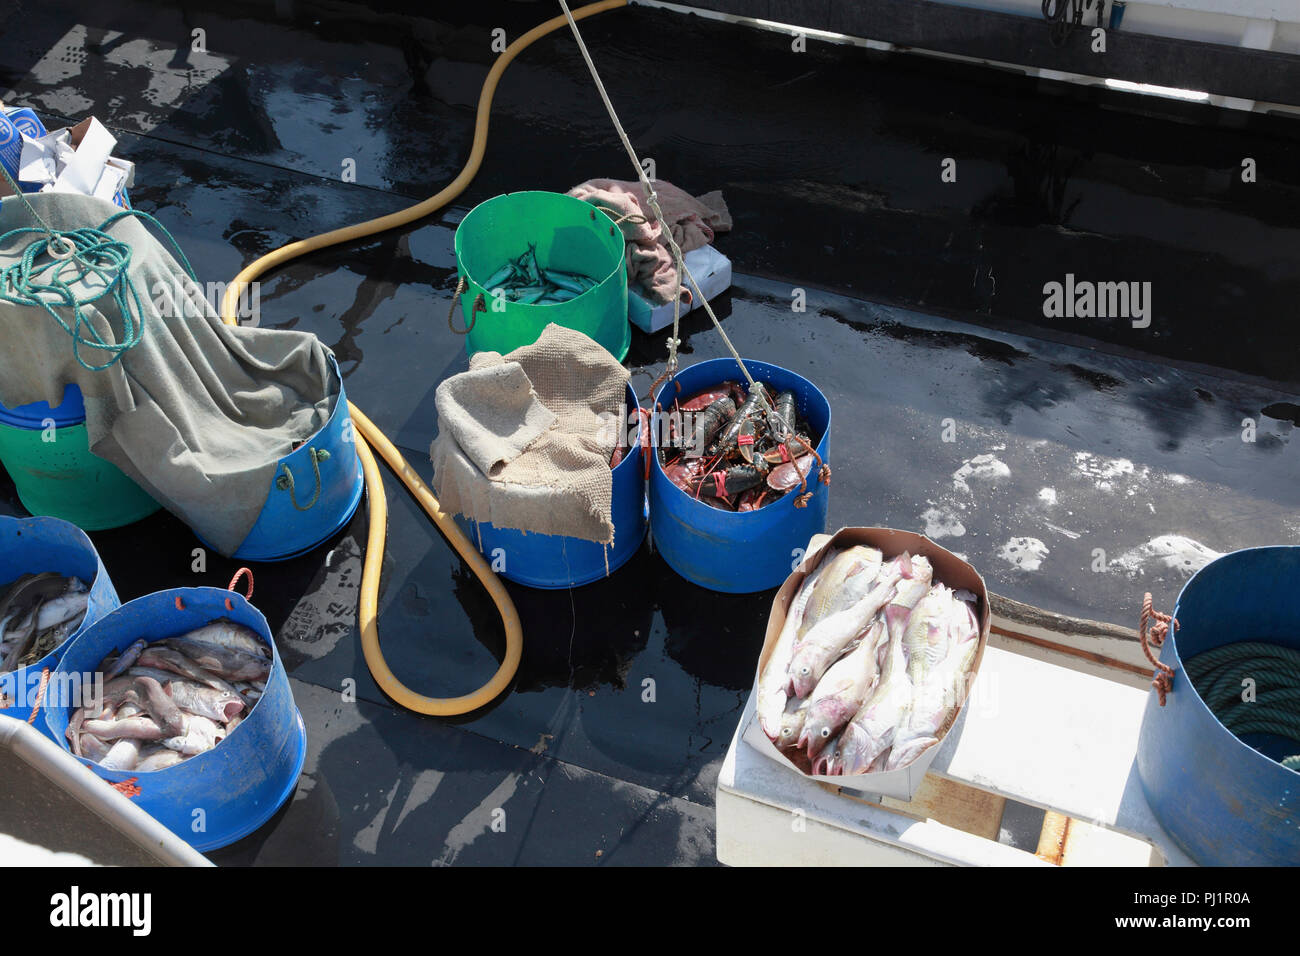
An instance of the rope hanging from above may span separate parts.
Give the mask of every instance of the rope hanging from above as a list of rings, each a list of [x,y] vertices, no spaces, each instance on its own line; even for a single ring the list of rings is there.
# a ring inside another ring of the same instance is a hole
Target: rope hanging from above
[[[187,274],[197,283],[195,272],[174,237],[155,217],[138,210],[125,210],[109,217],[98,227],[64,231],[54,230],[36,211],[7,170],[0,166],[0,173],[38,226],[15,228],[0,235],[0,245],[28,234],[34,235],[17,261],[0,271],[0,300],[41,309],[51,316],[73,340],[73,354],[80,366],[91,371],[104,371],[143,339],[145,313],[138,290],[129,275],[132,258],[131,244],[108,234],[107,230],[124,218],[138,218],[157,227],[171,244]],[[105,340],[91,320],[86,307],[111,300],[122,322],[122,341]],[[83,347],[108,355],[106,360],[94,365],[81,356]]]
[[[672,332],[667,341],[668,355],[665,371],[651,386],[651,398],[664,380],[671,380],[677,369],[677,353],[680,343],[681,276],[685,275],[727,349],[737,363],[751,390],[758,386],[729,338],[685,262],[683,254],[661,209],[656,192],[619,119],[572,14],[565,0],[558,0],[609,116],[644,189],[648,206],[661,227],[663,237],[673,255],[677,270],[677,291],[674,297],[674,315]],[[759,405],[769,422],[774,422],[786,433],[794,433],[794,423],[785,421],[759,389]],[[812,446],[801,441],[815,457],[819,466],[818,475],[823,484],[830,484],[831,471]],[[795,502],[795,507],[806,507],[811,494],[806,491],[806,479],[800,474],[800,491]]]
[[[677,270],[677,293],[674,297],[674,315],[672,332],[667,341],[668,357],[665,371],[651,387],[651,396],[658,388],[660,383],[674,375],[678,365],[677,352],[680,345],[681,276],[685,275],[698,299],[731,355],[736,361],[750,388],[755,388],[756,384],[739,353],[730,340],[684,260],[683,254],[661,209],[656,192],[618,117],[573,16],[565,0],[558,0],[609,116],[644,189],[648,206],[661,227],[664,240],[672,253]],[[777,413],[765,396],[760,393],[760,405],[768,421],[775,421],[787,431],[793,431],[793,423],[787,423]],[[822,465],[827,481],[829,469]]]

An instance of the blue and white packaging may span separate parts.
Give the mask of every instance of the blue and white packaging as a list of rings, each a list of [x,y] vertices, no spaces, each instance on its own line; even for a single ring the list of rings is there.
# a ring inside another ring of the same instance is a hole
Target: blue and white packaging
[[[46,135],[47,131],[35,112],[29,108],[23,107],[13,107],[3,109],[6,116],[23,135],[33,138],[37,138]]]
[[[22,151],[22,135],[13,122],[7,115],[0,113],[0,163],[8,174],[16,180],[18,177]]]
[[[134,164],[111,155],[117,139],[92,116],[73,127],[51,131],[37,137],[23,137],[18,179],[26,192],[29,185],[35,187],[31,191],[65,192],[101,198],[130,209],[126,189],[133,184]]]

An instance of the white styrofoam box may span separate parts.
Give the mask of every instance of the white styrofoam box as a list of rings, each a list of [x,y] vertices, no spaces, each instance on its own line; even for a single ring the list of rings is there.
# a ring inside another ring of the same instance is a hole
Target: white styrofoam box
[[[732,268],[730,260],[709,244],[685,254],[684,261],[706,299],[710,300],[731,286]],[[645,332],[651,333],[670,326],[673,321],[674,307],[671,302],[660,306],[654,306],[640,295],[635,288],[630,286],[628,298],[630,321]],[[700,306],[692,289],[693,301],[689,307],[683,305],[682,316]],[[689,282],[683,278],[683,284],[689,287]]]

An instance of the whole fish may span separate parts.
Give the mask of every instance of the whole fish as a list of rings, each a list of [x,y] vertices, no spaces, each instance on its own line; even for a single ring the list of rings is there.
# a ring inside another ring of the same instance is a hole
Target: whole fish
[[[162,740],[165,735],[163,730],[155,720],[143,714],[137,714],[123,718],[116,715],[110,720],[105,719],[85,720],[82,726],[84,732],[106,741],[120,739],[126,737],[143,740]]]
[[[853,638],[863,632],[869,622],[892,597],[897,583],[911,571],[909,556],[905,553],[884,565],[874,580],[866,583],[860,577],[847,579],[842,587],[842,593],[860,594],[869,584],[871,588],[855,602],[817,622],[806,634],[796,650],[790,666],[791,687],[795,696],[802,697],[809,695],[828,668],[835,662]]]
[[[138,663],[128,669],[125,676],[130,677],[148,676],[154,678],[166,687],[168,682],[187,681],[193,683],[200,683],[208,687],[229,693],[235,693],[236,689],[233,684],[209,674],[211,681],[195,681],[191,678],[187,678],[173,671],[142,665]]]
[[[841,733],[836,763],[836,772],[846,775],[862,773],[887,749],[892,745],[897,726],[905,719],[912,697],[912,686],[907,674],[903,635],[896,630],[889,639],[886,660],[877,686]]]
[[[139,639],[126,648],[107,669],[103,669],[105,681],[111,680],[134,665],[147,644],[145,640]]]
[[[226,619],[220,619],[180,636],[189,641],[217,646],[255,656],[271,658],[271,649],[253,630]]]
[[[829,554],[804,581],[791,603],[782,629],[758,684],[757,715],[764,733],[774,741],[778,738],[781,718],[787,700],[788,668],[795,649],[796,638],[803,620],[806,608],[822,574],[830,562]]]
[[[886,766],[887,770],[899,769],[910,764],[926,750],[935,745],[951,724],[969,689],[967,682],[978,646],[979,628],[969,605],[960,600],[951,600],[947,618],[950,651],[942,662],[930,670],[924,683],[915,686],[908,721],[896,733],[890,758]]]
[[[185,638],[167,638],[162,643],[166,646],[182,653],[204,669],[228,681],[243,680],[264,680],[269,676],[272,663],[269,658]]]
[[[208,672],[184,654],[171,648],[152,645],[145,648],[139,659],[139,664],[145,667],[161,669],[202,684],[222,690],[231,688],[229,682]],[[133,667],[128,673],[137,669]]]
[[[186,756],[193,756],[210,750],[218,744],[225,736],[224,730],[211,720],[202,716],[186,715],[184,734],[162,740],[162,745]]]
[[[857,647],[830,667],[816,685],[797,746],[805,749],[815,762],[821,751],[857,713],[878,678],[877,659],[881,644],[886,638],[887,633],[884,621],[877,618],[870,626],[868,632],[858,643]]]
[[[851,604],[861,595],[855,590],[844,591],[844,584],[853,577],[870,583],[876,578],[883,563],[883,556],[878,549],[857,545],[837,553],[825,566],[822,587],[808,603],[796,639],[796,643],[803,640],[807,633],[818,621]]]
[[[949,616],[953,602],[952,591],[943,584],[935,584],[919,602],[908,618],[903,641],[907,663],[908,675],[914,685],[919,687],[947,655],[949,647]]]

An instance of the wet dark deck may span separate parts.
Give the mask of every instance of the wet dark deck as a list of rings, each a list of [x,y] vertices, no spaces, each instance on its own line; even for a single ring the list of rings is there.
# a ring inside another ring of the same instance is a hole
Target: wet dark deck
[[[1141,549],[1166,534],[1217,550],[1300,541],[1294,307],[1300,296],[1300,123],[1065,89],[971,68],[819,45],[792,54],[788,38],[688,19],[634,8],[588,20],[583,30],[635,144],[665,178],[694,191],[723,188],[738,226],[718,243],[740,274],[718,309],[742,354],[781,363],[818,382],[835,409],[830,525],[881,524],[930,532],[979,567],[993,590],[1057,611],[1131,623],[1145,588],[1170,607],[1186,574]],[[212,858],[224,863],[707,863],[713,860],[713,790],[718,768],[748,691],[770,595],[716,596],[683,582],[646,548],[609,581],[558,594],[510,586],[524,624],[525,652],[515,687],[493,706],[462,720],[428,720],[393,708],[372,682],[360,656],[355,610],[365,510],[333,542],[293,562],[257,566],[257,601],[274,630],[309,731],[308,761],[295,799],[269,826]],[[51,3],[0,16],[0,97],[34,106],[51,124],[95,112],[138,166],[133,198],[177,235],[203,280],[225,281],[255,256],[290,240],[392,211],[436,191],[461,168],[494,26],[514,35],[553,13],[550,3],[476,3],[473,13],[414,19],[292,3],[281,20],[264,4],[101,3]],[[508,69],[497,95],[485,166],[468,191],[440,220],[299,260],[262,281],[262,324],[315,331],[338,355],[351,397],[427,475],[436,383],[466,365],[462,341],[447,330],[454,224],[472,204],[508,189],[565,189],[586,177],[631,175],[567,33],[539,41]],[[490,600],[395,482],[387,480],[391,512],[380,629],[391,666],[410,686],[431,695],[459,694],[488,678],[504,643]],[[190,572],[194,537],[164,514],[95,538],[123,600],[166,586],[226,583],[234,564],[212,556],[205,576]],[[1070,272],[1090,279],[1152,282],[1153,326],[1043,319],[1041,286]],[[641,393],[662,368],[665,335],[634,334],[629,361]],[[705,318],[684,324],[684,362],[723,354]],[[1260,182],[1243,185],[1237,172],[1243,156],[1257,159]],[[958,183],[939,183],[939,161],[958,159]],[[186,53],[195,27],[205,31],[208,54]],[[807,311],[790,311],[792,288],[808,290]],[[1257,442],[1241,441],[1242,419],[1258,422]],[[657,681],[657,702],[641,702],[644,677]],[[505,833],[487,829],[496,807],[506,810]],[[339,181],[344,159],[356,160],[356,183]],[[346,680],[355,679],[358,704],[341,700]],[[1104,549],[1109,569],[1094,573],[1094,549]],[[1014,561],[1035,551],[1037,570]]]

